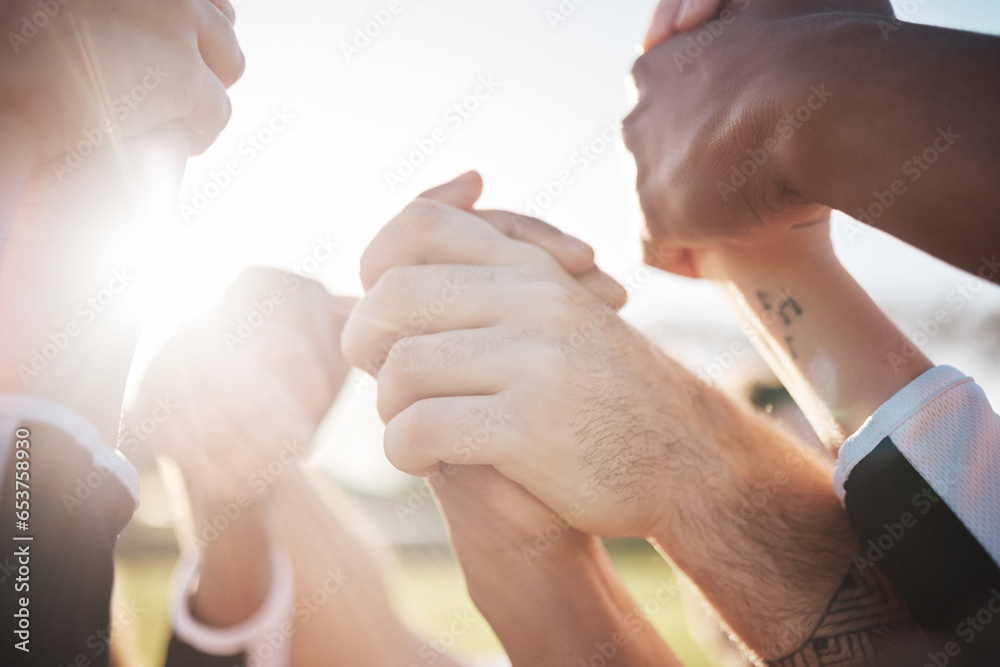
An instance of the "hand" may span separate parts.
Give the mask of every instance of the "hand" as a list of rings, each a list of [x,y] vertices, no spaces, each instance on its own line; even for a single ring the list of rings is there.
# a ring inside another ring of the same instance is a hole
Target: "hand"
[[[712,41],[703,47],[693,36],[672,38],[639,58],[633,72],[640,94],[637,106],[625,121],[625,141],[637,160],[637,187],[647,222],[647,259],[658,267],[693,276],[688,249],[726,241],[748,240],[771,235],[826,215],[827,208],[803,198],[796,188],[789,150],[804,122],[793,114],[802,108],[819,119],[831,92],[823,88],[826,58],[816,53],[815,36],[850,13],[892,16],[890,4],[883,0],[841,0],[807,7],[784,0],[738,0],[726,3],[713,28],[703,31]]]
[[[45,0],[15,0],[0,13],[0,30],[11,44],[0,50],[0,122],[4,131],[26,137],[37,165],[65,154],[83,156],[97,145],[137,134],[173,120],[181,120],[191,132],[193,151],[200,152],[213,142],[228,121],[232,109],[225,90],[241,77],[245,62],[232,27],[236,16],[229,0],[199,0],[108,2],[97,0]]]
[[[538,219],[506,211],[492,210],[475,210],[474,206],[482,194],[483,188],[482,178],[476,171],[469,171],[447,183],[424,192],[417,198],[431,200],[473,213],[503,234],[513,239],[534,245],[546,251],[568,272],[574,276],[600,299],[616,310],[622,309],[627,300],[627,293],[622,286],[596,266],[593,248],[585,243]],[[362,264],[362,281],[366,289],[370,288],[388,258],[368,257]],[[365,267],[370,268],[371,275],[366,274]]]
[[[158,453],[175,459],[191,483],[215,497],[228,498],[252,490],[262,494],[269,488],[270,478],[257,472],[278,461],[284,470],[305,453],[317,426],[331,406],[346,377],[348,367],[338,350],[339,333],[355,301],[331,296],[319,283],[277,270],[253,269],[244,272],[227,294],[222,305],[187,322],[152,362],[126,420],[123,450],[145,442]],[[155,427],[143,425],[158,421]]]
[[[424,475],[440,463],[491,465],[558,512],[570,512],[580,530],[611,536],[654,534],[665,516],[690,502],[692,490],[718,487],[728,458],[718,451],[733,439],[708,439],[708,433],[695,431],[718,421],[717,405],[728,406],[724,401],[691,400],[692,395],[705,396],[694,377],[665,357],[563,269],[544,250],[507,238],[473,215],[431,201],[417,200],[385,227],[365,253],[362,272],[371,287],[344,330],[345,356],[359,368],[378,367],[379,411],[386,422],[385,447],[388,459],[402,471]]]

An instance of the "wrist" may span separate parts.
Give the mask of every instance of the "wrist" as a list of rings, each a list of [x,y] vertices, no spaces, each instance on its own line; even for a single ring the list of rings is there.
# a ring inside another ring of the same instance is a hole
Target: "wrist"
[[[721,423],[730,425],[730,434],[717,433],[719,465],[698,481],[699,491],[682,492],[683,497],[699,499],[673,515],[684,517],[660,526],[652,539],[657,548],[699,588],[723,619],[755,653],[769,659],[782,656],[769,654],[779,646],[805,639],[822,616],[858,547],[846,516],[833,491],[831,474],[820,462],[763,419],[736,405],[726,414],[714,415]]]
[[[220,503],[213,510],[209,503],[192,512],[195,518],[196,544],[201,547],[198,585],[191,595],[190,606],[193,617],[207,625],[217,627],[228,627],[237,625],[252,617],[262,606],[270,591],[273,567],[271,542],[267,514],[262,507],[251,506],[243,510],[233,503]]]

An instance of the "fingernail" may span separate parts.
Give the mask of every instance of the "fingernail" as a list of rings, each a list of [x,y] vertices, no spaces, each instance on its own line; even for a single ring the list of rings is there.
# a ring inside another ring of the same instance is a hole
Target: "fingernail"
[[[678,13],[675,21],[674,26],[678,31],[684,31],[690,28],[696,21],[698,12],[701,3],[697,0],[685,0],[685,1]]]

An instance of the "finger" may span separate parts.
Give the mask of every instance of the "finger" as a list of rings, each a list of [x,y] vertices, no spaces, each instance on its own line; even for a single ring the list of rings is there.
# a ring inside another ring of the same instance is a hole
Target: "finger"
[[[387,458],[398,470],[421,477],[436,470],[441,462],[456,464],[489,465],[506,461],[512,444],[519,440],[519,428],[507,410],[504,395],[466,397],[436,398],[419,401],[409,407],[393,419],[387,426],[384,438],[384,447]]]
[[[482,193],[482,178],[477,172],[471,171],[442,186],[426,191],[419,198],[428,199],[474,213],[510,238],[537,246],[547,251],[572,275],[582,275],[590,273],[595,267],[593,248],[587,244],[538,219],[506,211],[492,210],[473,211],[472,208]],[[612,300],[620,296],[614,286],[607,285],[607,296]]]
[[[587,244],[538,219],[504,211],[488,210],[486,211],[475,211],[476,215],[484,219],[508,237],[540,247],[546,251],[568,272],[577,277],[581,284],[602,301],[616,310],[620,310],[626,303],[628,296],[625,288],[595,265],[593,248]]]
[[[670,37],[674,32],[674,26],[683,0],[660,0],[653,13],[647,33],[642,44],[643,51],[649,51]]]
[[[242,76],[245,70],[245,56],[240,46],[234,30],[235,13],[229,5],[230,15],[223,8],[230,3],[220,0],[202,3],[201,21],[198,32],[198,46],[203,60],[227,89],[237,82]]]
[[[471,211],[482,194],[483,188],[482,177],[473,170],[461,175],[449,182],[426,191],[418,197],[433,200],[462,210]]]
[[[530,363],[526,356],[530,351],[529,346],[517,341],[505,341],[505,333],[499,327],[477,330],[448,332],[402,339],[393,346],[378,375],[378,410],[383,421],[388,423],[409,406],[423,399],[453,396],[483,396],[495,394],[510,386],[517,372],[506,360],[516,358],[519,364]]]
[[[191,109],[182,119],[183,124],[188,127],[192,134],[192,155],[199,155],[214,143],[231,118],[232,106],[224,85],[220,79],[206,66],[201,68],[193,105]]]
[[[398,339],[449,331],[485,328],[523,311],[525,306],[522,299],[517,298],[524,280],[498,267],[483,267],[447,265],[398,267],[386,272],[360,303],[345,328],[341,338],[343,352],[349,362],[373,375],[377,374]]]
[[[417,199],[411,203],[379,232],[363,254],[361,262],[361,280],[367,292],[387,270],[393,267],[433,264],[460,264],[484,266],[520,265],[536,262],[556,264],[551,255],[536,246],[508,238],[492,226],[473,214],[427,199]]]
[[[477,216],[485,220],[502,233],[510,238],[535,245],[547,251],[570,273],[574,275],[585,274],[594,268],[594,252],[591,246],[538,219],[509,212],[494,210],[475,211]]]

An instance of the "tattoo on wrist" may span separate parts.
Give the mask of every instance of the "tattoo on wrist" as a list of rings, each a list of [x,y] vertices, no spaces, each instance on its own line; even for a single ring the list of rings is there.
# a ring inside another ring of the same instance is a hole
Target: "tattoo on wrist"
[[[795,318],[802,317],[804,310],[798,301],[792,294],[790,290],[786,292],[780,291],[773,295],[764,289],[757,289],[757,296],[761,303],[763,312],[761,318],[767,325],[779,317],[786,327],[792,327]],[[792,358],[797,360],[798,356],[794,346],[794,336],[786,336],[785,340]]]
[[[884,667],[908,664],[926,648],[926,638],[890,582],[873,566],[862,571],[852,565],[843,583],[834,596],[820,622],[801,648],[792,654],[780,659],[763,663],[771,667],[784,667],[848,665],[859,667]]]

